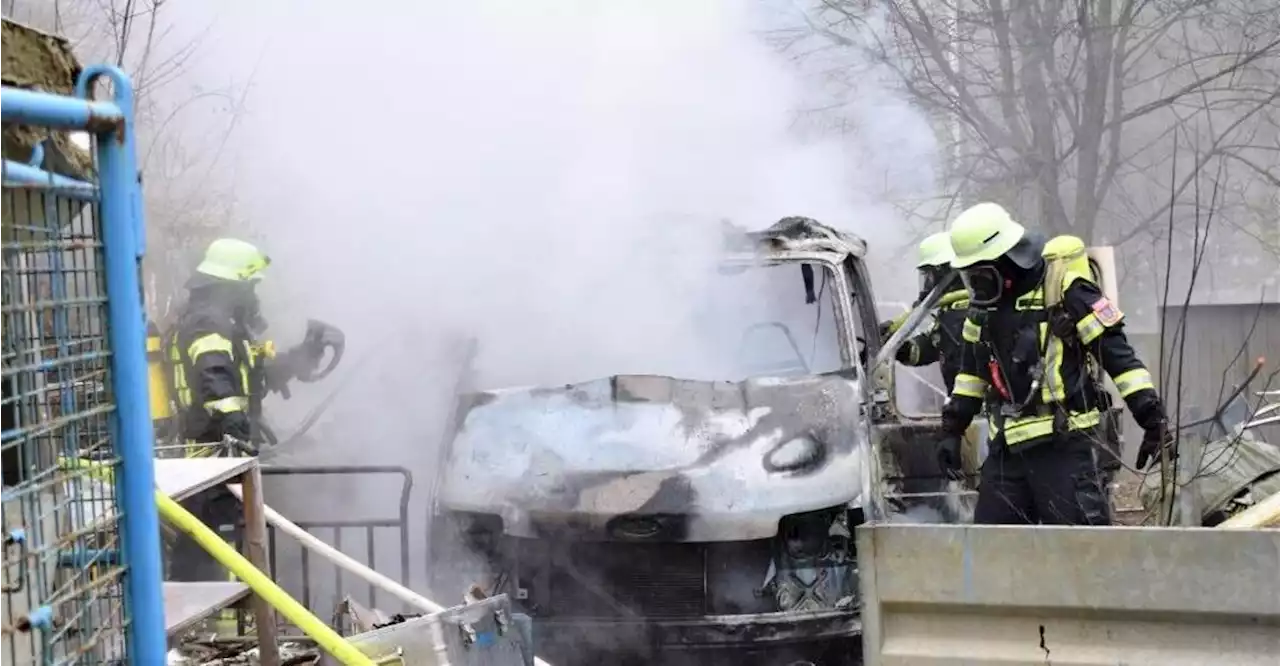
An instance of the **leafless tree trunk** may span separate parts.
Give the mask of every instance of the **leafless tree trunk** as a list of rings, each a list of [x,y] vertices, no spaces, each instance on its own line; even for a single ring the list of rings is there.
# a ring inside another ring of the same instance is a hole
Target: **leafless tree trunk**
[[[959,162],[950,166],[964,180],[958,186],[968,198],[992,198],[1010,203],[1021,215],[1051,233],[1066,233],[1118,244],[1148,232],[1168,208],[1154,170],[1172,155],[1167,137],[1176,126],[1196,150],[1201,169],[1221,161],[1237,162],[1239,177],[1280,184],[1280,160],[1258,140],[1260,132],[1275,139],[1280,100],[1280,6],[1269,0],[1085,0],[820,0],[808,23],[815,34],[841,47],[861,49],[893,70],[903,88],[921,108],[958,119],[964,128]],[[1175,207],[1194,178],[1189,175],[1176,185]]]

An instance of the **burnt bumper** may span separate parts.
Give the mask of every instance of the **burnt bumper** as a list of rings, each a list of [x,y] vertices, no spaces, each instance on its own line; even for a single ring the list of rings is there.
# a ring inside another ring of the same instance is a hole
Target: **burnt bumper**
[[[612,659],[626,654],[649,658],[661,654],[666,664],[673,653],[687,652],[700,654],[698,664],[710,653],[720,652],[735,658],[758,656],[772,664],[777,655],[786,655],[790,659],[812,659],[811,655],[823,654],[832,650],[847,651],[859,648],[862,625],[857,610],[835,610],[795,613],[778,613],[708,616],[680,620],[546,618],[534,619],[535,646],[539,653],[568,658],[568,663],[586,663],[590,654],[608,654]]]

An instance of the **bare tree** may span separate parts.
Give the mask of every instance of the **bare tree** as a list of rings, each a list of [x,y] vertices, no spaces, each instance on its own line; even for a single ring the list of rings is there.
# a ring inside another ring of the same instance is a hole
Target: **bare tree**
[[[1007,202],[1048,231],[1120,244],[1155,228],[1170,205],[1178,206],[1198,170],[1229,161],[1232,176],[1275,186],[1280,180],[1277,122],[1280,108],[1280,6],[1270,0],[822,0],[807,16],[807,29],[835,47],[863,50],[890,73],[917,104],[950,123],[952,189],[970,198],[993,198]],[[1195,151],[1197,163],[1174,187],[1177,196],[1170,202],[1160,166],[1172,156],[1170,136],[1177,130],[1183,149]]]
[[[182,79],[208,32],[176,31],[178,17],[171,15],[176,3],[165,0],[55,0],[51,3],[32,0],[8,0],[5,13],[32,26],[67,37],[82,62],[109,62],[126,71],[133,81],[140,167],[143,175],[149,247],[145,285],[152,316],[164,320],[198,252],[216,235],[243,232],[246,225],[237,216],[232,184],[214,177],[224,169],[224,147],[244,108],[249,85],[229,85],[218,89],[197,88]],[[220,137],[212,146],[199,143],[211,136]]]

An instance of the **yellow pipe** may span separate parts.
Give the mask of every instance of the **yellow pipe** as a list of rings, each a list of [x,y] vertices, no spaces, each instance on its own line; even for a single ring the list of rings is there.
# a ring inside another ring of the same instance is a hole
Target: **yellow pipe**
[[[154,494],[162,518],[187,534],[229,571],[246,584],[258,595],[311,638],[323,649],[346,666],[375,666],[375,662],[346,641],[336,632],[322,622],[254,566],[221,537],[173,500],[159,491]]]
[[[82,458],[72,458],[59,455],[57,461],[58,467],[64,471],[72,471],[85,470],[88,476],[104,483],[109,484],[114,483],[114,471],[112,467],[101,462]],[[162,537],[168,538],[175,535],[173,526],[161,524]]]
[[[278,586],[216,533],[167,495],[156,489],[155,498],[160,515],[166,522],[187,534],[229,571],[245,583],[257,594],[345,666],[376,666],[375,662],[347,642]],[[87,468],[89,475],[109,483],[114,477],[112,469],[93,460],[73,459],[60,456],[57,463],[64,469]]]

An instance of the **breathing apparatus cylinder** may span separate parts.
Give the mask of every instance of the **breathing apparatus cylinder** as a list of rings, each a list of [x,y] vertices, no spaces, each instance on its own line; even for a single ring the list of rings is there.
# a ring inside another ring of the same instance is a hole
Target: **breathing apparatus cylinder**
[[[1047,266],[1044,281],[1046,307],[1053,308],[1061,303],[1064,295],[1064,278],[1068,272],[1078,275],[1089,277],[1092,273],[1086,248],[1083,240],[1077,237],[1064,235],[1056,237],[1047,242],[1043,251]]]
[[[162,335],[154,322],[147,321],[147,349],[150,409],[155,433],[158,439],[164,440],[174,433],[175,421],[169,387],[168,369],[164,357],[165,353]]]

